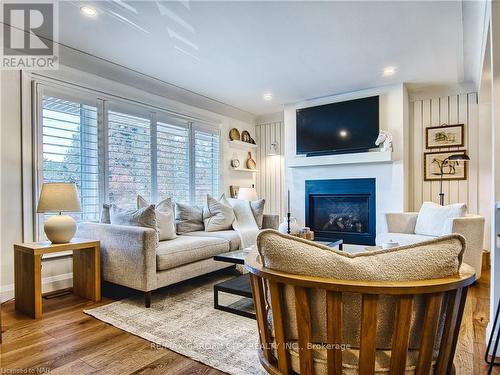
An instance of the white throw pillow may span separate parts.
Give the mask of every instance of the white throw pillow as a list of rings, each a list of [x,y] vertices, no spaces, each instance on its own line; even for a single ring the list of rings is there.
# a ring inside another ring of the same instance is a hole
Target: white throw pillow
[[[173,206],[172,205],[171,198],[167,198],[155,205],[156,221],[157,225],[157,229],[159,236],[160,241],[175,239],[176,237],[175,223]],[[137,195],[137,209],[147,207],[150,205],[141,195]]]
[[[448,219],[466,216],[466,203],[460,203],[442,206],[432,202],[424,202],[419,212],[416,223],[415,230],[415,234],[431,236],[441,236],[444,234],[445,224]]]
[[[216,199],[214,199],[211,195],[207,195],[207,205],[204,211],[204,224],[206,232],[210,232],[226,230],[232,229],[232,225],[235,218],[234,212],[232,207],[223,194],[218,202]]]

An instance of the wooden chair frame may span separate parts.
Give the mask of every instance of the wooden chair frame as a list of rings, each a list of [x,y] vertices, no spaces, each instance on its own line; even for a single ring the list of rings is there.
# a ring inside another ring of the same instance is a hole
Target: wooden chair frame
[[[285,347],[285,328],[283,314],[283,288],[285,284],[294,287],[298,335],[298,347],[300,374],[307,375],[314,373],[313,354],[310,346],[312,331],[311,309],[307,290],[326,290],[327,342],[328,346],[327,353],[327,374],[342,375],[342,351],[334,348],[335,343],[342,343],[342,294],[347,292],[361,294],[361,315],[359,361],[359,373],[364,375],[373,374],[375,370],[377,307],[379,296],[388,295],[395,297],[397,301],[390,362],[390,374],[404,374],[406,365],[409,342],[410,320],[415,296],[421,295],[425,296],[425,310],[417,365],[415,373],[419,375],[428,375],[431,371],[440,317],[446,312],[443,334],[438,344],[439,352],[434,368],[434,374],[450,374],[454,372],[453,363],[468,287],[475,281],[475,273],[473,267],[463,264],[459,274],[444,278],[414,281],[396,282],[380,282],[352,281],[305,276],[276,271],[263,267],[256,259],[246,259],[246,267],[250,273],[261,348],[259,352],[260,362],[269,373],[275,375],[292,373],[289,354]],[[267,283],[269,290],[275,336],[273,340],[267,321],[265,289]],[[272,350],[274,340],[276,346],[276,356]]]

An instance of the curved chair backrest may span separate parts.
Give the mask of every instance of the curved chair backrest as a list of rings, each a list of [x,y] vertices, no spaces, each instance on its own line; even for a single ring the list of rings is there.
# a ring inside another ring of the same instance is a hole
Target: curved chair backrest
[[[392,345],[390,349],[390,374],[405,374],[409,349],[411,322],[416,313],[417,299],[423,301],[423,312],[418,324],[420,333],[415,373],[428,375],[434,366],[434,374],[449,374],[452,370],[455,351],[468,288],[475,280],[473,267],[463,264],[458,274],[444,278],[403,282],[382,282],[350,281],[292,274],[266,268],[260,262],[256,252],[245,261],[250,274],[261,347],[259,355],[261,363],[270,374],[288,374],[292,372],[289,336],[289,326],[286,321],[286,313],[294,314],[296,321],[299,366],[292,369],[302,374],[327,373],[341,375],[343,368],[343,352],[339,348],[343,342],[344,318],[343,299],[352,298],[353,293],[360,296],[359,358],[357,368],[359,374],[373,374],[375,370],[377,346],[377,323],[381,299],[387,296],[395,300],[396,309],[392,335]],[[326,348],[326,371],[318,371],[313,360],[313,332],[322,320],[312,314],[311,298],[312,294],[323,295],[326,318],[326,341],[322,347]],[[286,302],[290,297],[294,299],[295,312],[284,311],[291,305]],[[437,348],[439,352],[436,360],[434,353]],[[272,315],[272,325],[267,319]]]

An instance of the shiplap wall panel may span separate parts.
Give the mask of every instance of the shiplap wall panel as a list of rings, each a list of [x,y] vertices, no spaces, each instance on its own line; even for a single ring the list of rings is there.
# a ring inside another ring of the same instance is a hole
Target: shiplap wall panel
[[[477,97],[476,93],[437,97],[412,102],[413,110],[411,134],[412,138],[411,162],[412,170],[412,191],[413,197],[409,200],[413,205],[412,210],[418,211],[423,201],[439,202],[439,181],[424,181],[423,158],[425,152],[466,150],[471,159],[468,165],[468,176],[467,180],[443,182],[443,190],[446,204],[462,202],[467,203],[469,213],[478,213],[478,164],[479,130]],[[462,123],[465,125],[464,133],[464,146],[434,149],[426,149],[425,138],[425,128],[447,124],[451,125]]]
[[[459,123],[459,95],[454,95],[449,98],[450,109],[449,124],[455,124]],[[445,202],[448,204],[451,202],[459,202],[459,184],[456,182],[450,182],[450,195]],[[458,149],[456,148],[449,148],[452,149]],[[465,137],[465,131],[464,134]]]
[[[259,197],[266,199],[265,213],[276,214],[283,215],[283,186],[284,172],[283,145],[282,141],[283,137],[283,122],[270,122],[272,123],[257,124],[256,129],[256,139],[259,146],[259,150],[257,154],[257,167],[260,171],[257,176],[257,185],[256,187]],[[268,156],[272,142],[277,142],[279,146],[280,155]]]
[[[423,149],[423,137],[420,125],[422,124],[422,111],[423,105],[422,101],[418,101],[414,103],[413,112],[413,124],[419,124],[419,126],[415,126],[412,130],[413,142],[411,142],[413,155],[422,155]],[[417,208],[420,206],[423,199],[423,187],[421,183],[412,183],[413,189],[413,200],[409,200],[413,202],[413,208]],[[416,160],[411,164],[413,172],[414,181],[423,181],[423,163],[421,163]]]
[[[479,168],[479,128],[478,105],[476,105],[477,99],[476,94],[468,94],[468,107],[469,141],[469,155],[472,160],[478,161],[469,165],[468,192],[468,200],[471,212],[479,212],[479,205],[478,203],[479,199],[478,195],[479,191],[478,186],[479,180],[479,176],[478,172]]]

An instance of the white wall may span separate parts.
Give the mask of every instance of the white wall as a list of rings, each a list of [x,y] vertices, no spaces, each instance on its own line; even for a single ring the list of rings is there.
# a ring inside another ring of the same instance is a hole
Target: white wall
[[[304,225],[305,215],[305,180],[322,179],[371,178],[376,178],[377,216],[377,233],[383,232],[385,225],[384,214],[388,212],[401,212],[407,207],[407,180],[405,180],[405,144],[407,144],[408,130],[408,124],[405,112],[407,105],[407,93],[404,85],[394,85],[312,100],[285,106],[284,115],[285,132],[284,130],[285,164],[292,163],[302,157],[296,155],[296,108],[312,106],[354,99],[376,95],[380,95],[380,129],[389,131],[393,136],[393,161],[388,163],[378,163],[318,166],[294,168],[286,168],[285,191],[290,188],[292,199],[291,213],[297,218],[299,224]]]
[[[30,157],[23,158],[21,153],[31,146],[29,137],[22,139],[22,116],[25,120],[24,127],[29,126],[30,94],[25,92],[24,99],[29,101],[23,103],[23,114],[21,110],[21,90],[29,90],[29,85],[23,84],[20,71],[0,71],[1,108],[1,190],[1,228],[0,237],[1,255],[0,259],[1,267],[0,283],[2,302],[13,297],[13,243],[33,241],[32,218],[28,209],[32,201],[29,177],[32,170]],[[206,118],[220,125],[222,158],[221,163],[221,192],[229,193],[229,185],[249,186],[255,183],[255,176],[232,171],[229,166],[234,150],[230,149],[227,141],[229,132],[232,127],[248,130],[253,136],[255,132],[254,118],[248,121],[240,120],[249,117],[244,113],[236,119],[164,97],[95,75],[62,66],[59,71],[47,71],[42,75],[106,93],[198,117]],[[42,273],[45,291],[71,286],[71,257],[48,259],[43,262]],[[131,76],[130,82],[140,82],[141,77]],[[217,103],[217,111],[221,113],[221,103]],[[23,215],[23,201],[27,212]],[[23,198],[23,186],[26,193]],[[231,114],[236,109],[231,108]],[[23,167],[25,173],[23,182]]]

